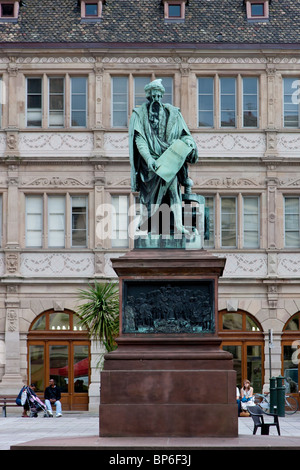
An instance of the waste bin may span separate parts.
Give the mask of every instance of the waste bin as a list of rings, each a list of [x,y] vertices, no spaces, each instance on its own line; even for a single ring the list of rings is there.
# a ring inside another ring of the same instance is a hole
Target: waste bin
[[[277,412],[278,416],[283,417],[285,416],[285,392],[284,377],[280,376],[279,375],[276,379],[277,400]]]
[[[270,379],[270,413],[275,413],[277,409],[277,392],[276,383],[276,379],[277,378],[273,377],[271,378]]]

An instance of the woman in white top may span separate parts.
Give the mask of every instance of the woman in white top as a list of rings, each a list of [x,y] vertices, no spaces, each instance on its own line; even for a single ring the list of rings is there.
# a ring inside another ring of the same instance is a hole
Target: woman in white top
[[[254,405],[253,390],[253,386],[252,388],[249,380],[244,380],[243,385],[243,386],[241,389],[241,403],[242,409],[246,410],[248,406],[252,406]]]

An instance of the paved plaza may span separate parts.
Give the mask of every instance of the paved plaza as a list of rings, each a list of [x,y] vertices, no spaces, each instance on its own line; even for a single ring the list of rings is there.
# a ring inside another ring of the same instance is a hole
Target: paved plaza
[[[259,429],[257,435],[253,436],[253,420],[249,417],[239,418],[238,437],[232,438],[136,438],[129,439],[123,438],[99,438],[99,415],[86,412],[65,412],[62,418],[45,418],[41,415],[36,418],[22,418],[18,409],[8,409],[7,418],[0,417],[0,450],[8,450],[37,448],[43,450],[54,448],[70,449],[69,448],[88,450],[127,449],[197,449],[226,448],[230,449],[249,448],[267,449],[272,447],[280,449],[295,449],[300,450],[300,412],[280,419],[281,436],[278,436],[277,431],[271,427],[270,436],[261,436]]]

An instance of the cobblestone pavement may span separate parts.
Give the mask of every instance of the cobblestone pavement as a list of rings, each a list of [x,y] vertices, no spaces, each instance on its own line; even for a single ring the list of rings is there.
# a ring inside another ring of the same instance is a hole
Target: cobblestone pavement
[[[9,450],[12,445],[14,445],[45,438],[57,438],[62,437],[62,439],[77,438],[87,438],[90,436],[94,438],[99,436],[99,415],[86,412],[65,412],[61,418],[44,418],[42,414],[35,418],[23,418],[16,411],[8,410],[6,418],[0,416],[0,450]],[[280,423],[281,437],[296,437],[300,439],[300,411],[295,414],[279,419]],[[239,418],[238,437],[248,436],[252,436],[253,428],[253,420],[249,417]],[[275,428],[270,428],[270,435],[278,436],[277,432]],[[253,436],[259,443],[260,437],[260,430],[258,430],[257,436]]]
[[[99,435],[99,416],[86,412],[65,412],[61,418],[44,418],[42,414],[35,418],[23,418],[8,408],[7,417],[0,417],[0,450],[9,450],[12,445],[39,439],[50,437],[76,437],[81,436],[83,437]]]

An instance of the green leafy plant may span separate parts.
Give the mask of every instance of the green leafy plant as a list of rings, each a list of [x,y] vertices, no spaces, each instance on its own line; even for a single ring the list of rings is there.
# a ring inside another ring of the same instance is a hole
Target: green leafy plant
[[[105,346],[108,352],[113,351],[117,346],[115,342],[115,338],[118,334],[119,330],[119,297],[118,284],[112,282],[104,283],[95,282],[93,285],[89,284],[87,290],[79,289],[79,299],[85,302],[79,306],[77,312],[80,318],[79,323],[87,328],[91,337],[102,342]]]

